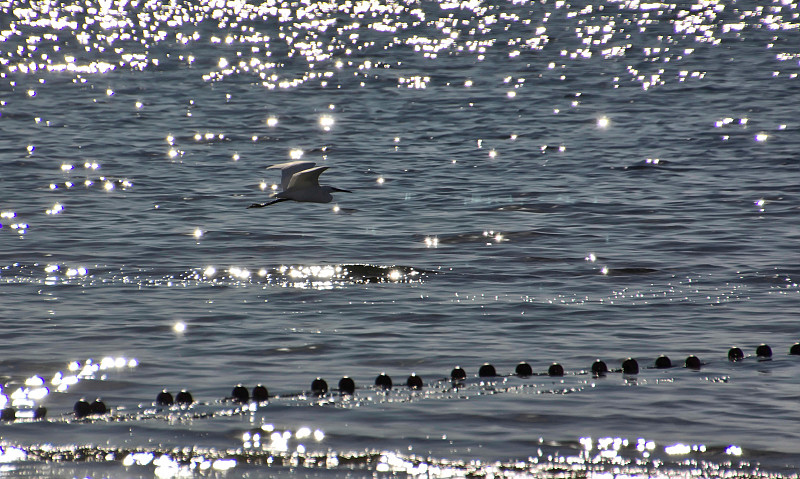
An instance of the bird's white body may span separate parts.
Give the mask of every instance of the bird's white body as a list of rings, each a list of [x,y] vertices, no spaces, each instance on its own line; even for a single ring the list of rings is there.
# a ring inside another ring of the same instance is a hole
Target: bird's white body
[[[292,200],[299,202],[328,203],[333,200],[332,192],[350,192],[350,191],[319,184],[319,177],[329,167],[325,166],[315,166],[315,162],[301,161],[294,161],[270,166],[266,169],[281,169],[281,185],[282,191],[273,195],[274,200],[270,202],[261,204],[257,203],[251,204],[250,208],[267,206],[282,201]]]

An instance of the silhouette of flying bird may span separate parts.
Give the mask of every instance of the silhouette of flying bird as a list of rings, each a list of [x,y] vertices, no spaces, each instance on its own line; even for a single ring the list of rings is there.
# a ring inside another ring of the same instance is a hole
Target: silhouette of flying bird
[[[319,184],[319,176],[330,167],[324,166],[315,166],[315,162],[303,161],[294,161],[270,166],[266,169],[281,169],[281,192],[271,195],[274,200],[264,203],[253,203],[247,208],[260,208],[284,201],[290,200],[300,202],[329,203],[333,198],[331,192],[351,192],[351,191],[330,186]]]

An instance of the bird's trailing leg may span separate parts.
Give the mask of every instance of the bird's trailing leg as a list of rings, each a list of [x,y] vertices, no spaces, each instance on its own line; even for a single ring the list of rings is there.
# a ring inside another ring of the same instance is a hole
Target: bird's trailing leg
[[[261,208],[280,202],[289,200],[286,198],[280,198],[270,202],[264,203],[254,203],[248,206],[247,208]]]

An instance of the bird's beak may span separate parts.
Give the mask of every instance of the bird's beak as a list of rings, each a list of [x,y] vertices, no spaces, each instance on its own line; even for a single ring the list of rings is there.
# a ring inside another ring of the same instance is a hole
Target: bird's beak
[[[332,187],[332,190],[336,192],[343,192],[352,193],[352,191],[344,189],[336,188],[337,187]]]

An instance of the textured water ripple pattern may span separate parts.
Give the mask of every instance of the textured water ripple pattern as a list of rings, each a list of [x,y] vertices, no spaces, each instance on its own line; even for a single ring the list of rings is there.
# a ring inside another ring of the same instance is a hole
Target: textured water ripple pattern
[[[396,265],[390,266],[360,264],[328,265],[286,265],[252,268],[237,266],[218,269],[212,265],[179,273],[165,273],[161,271],[130,268],[115,269],[97,266],[68,266],[57,264],[40,265],[36,264],[23,265],[18,263],[0,268],[0,281],[9,284],[75,285],[84,287],[126,285],[138,287],[161,286],[165,287],[208,286],[236,286],[257,285],[320,289],[327,289],[367,283],[418,283],[436,272],[416,269],[412,267]]]
[[[103,73],[119,68],[131,69],[168,68],[176,62],[196,68],[206,81],[218,81],[230,76],[248,75],[268,88],[292,88],[311,81],[322,85],[351,76],[355,81],[390,80],[403,88],[425,88],[432,78],[424,74],[398,78],[390,72],[406,55],[433,59],[454,55],[468,55],[478,61],[497,54],[519,62],[531,61],[533,53],[548,47],[560,49],[565,61],[599,56],[613,63],[618,59],[629,60],[614,81],[634,80],[645,89],[702,78],[706,72],[683,70],[681,60],[725,43],[739,41],[750,30],[764,29],[777,32],[797,29],[796,4],[783,2],[768,6],[746,2],[731,5],[713,0],[699,3],[615,1],[586,5],[561,1],[546,9],[533,2],[511,2],[492,5],[479,2],[319,2],[296,4],[274,1],[256,3],[236,2],[100,2],[96,4],[61,2],[57,4],[6,0],[2,38],[7,45],[21,37],[28,41],[13,51],[7,51],[1,62],[9,73],[48,71],[78,73]],[[767,54],[790,66],[799,55],[795,48],[777,43]],[[566,18],[573,26],[571,38],[563,38],[564,31],[551,31],[548,25]],[[524,86],[524,79],[514,79],[508,84],[509,94]],[[61,54],[55,45],[83,46]],[[277,25],[272,34],[264,34],[264,24]],[[634,46],[631,35],[645,37]],[[544,67],[559,72],[564,64]],[[202,51],[214,52],[215,56],[202,56]]]
[[[705,363],[690,355],[681,370],[662,354],[652,365],[640,367],[631,357],[611,370],[600,360],[585,370],[565,371],[556,362],[545,371],[535,371],[526,363],[520,363],[513,374],[503,374],[487,363],[474,375],[457,366],[448,377],[424,380],[412,375],[406,385],[394,385],[384,372],[375,379],[375,386],[358,385],[346,376],[330,391],[324,379],[314,379],[309,390],[275,394],[264,389],[261,398],[253,399],[242,385],[235,386],[230,396],[207,402],[193,398],[186,390],[174,397],[164,391],[150,404],[107,406],[99,400],[83,411],[77,402],[73,412],[44,411],[34,415],[32,407],[49,393],[46,384],[54,385],[56,393],[65,393],[80,382],[94,383],[95,388],[123,370],[139,368],[137,360],[111,357],[70,363],[64,372],[58,371],[49,382],[37,375],[27,379],[24,386],[3,398],[17,407],[4,406],[2,420],[19,427],[42,421],[76,427],[81,424],[108,425],[116,423],[160,421],[173,425],[243,417],[249,425],[239,432],[240,446],[226,449],[203,447],[117,447],[92,443],[63,446],[37,443],[28,445],[4,444],[0,447],[0,462],[16,464],[18,472],[45,467],[57,471],[79,471],[85,462],[93,470],[123,465],[129,473],[170,477],[236,469],[239,473],[262,471],[264,466],[279,472],[322,470],[371,474],[376,472],[428,477],[481,476],[547,477],[585,477],[589,475],[623,474],[633,477],[650,477],[654,474],[675,477],[731,477],[797,477],[795,469],[742,461],[743,448],[733,445],[724,447],[682,443],[662,444],[643,438],[632,440],[617,437],[583,438],[573,443],[539,439],[530,445],[536,453],[524,460],[497,462],[447,460],[418,454],[372,450],[340,452],[326,448],[326,431],[305,426],[292,430],[275,423],[275,408],[371,408],[434,401],[480,401],[481,397],[509,395],[555,396],[587,393],[594,388],[661,388],[676,382],[701,382],[724,385],[731,381],[746,381],[756,370],[796,368],[800,343],[791,346],[791,357],[773,354],[771,347],[761,344],[752,355],[734,347],[728,351],[728,362],[719,357]]]

